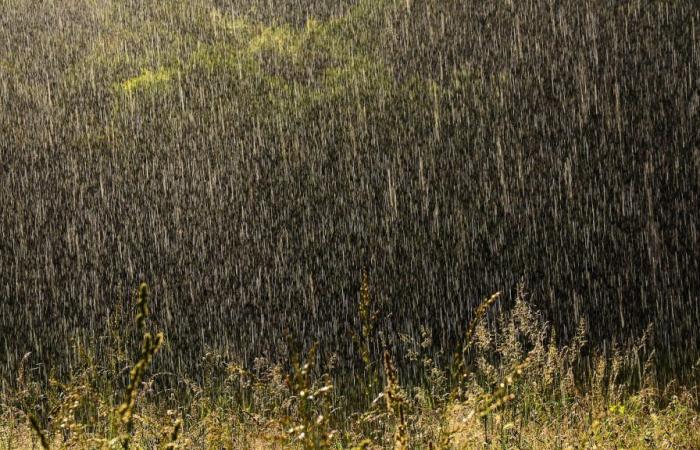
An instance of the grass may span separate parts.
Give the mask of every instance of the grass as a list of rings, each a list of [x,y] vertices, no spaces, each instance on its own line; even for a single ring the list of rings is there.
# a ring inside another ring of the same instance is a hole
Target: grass
[[[550,327],[527,301],[521,284],[513,310],[496,318],[493,326],[488,325],[489,310],[499,297],[498,293],[484,300],[465,330],[465,339],[451,369],[439,367],[424,351],[431,339],[426,333],[421,344],[404,339],[408,361],[423,372],[421,385],[403,385],[391,349],[398,343],[387,343],[379,358],[367,343],[359,345],[367,369],[355,382],[361,384],[363,393],[344,389],[342,378],[334,378],[333,364],[318,367],[318,342],[303,352],[291,336],[288,343],[289,360],[276,363],[260,358],[249,368],[215,354],[203,355],[215,374],[220,367],[222,379],[208,378],[202,383],[181,379],[179,389],[164,387],[148,369],[166,337],[145,330],[149,314],[147,285],[141,285],[136,296],[136,323],[142,337],[136,363],[117,374],[95,363],[89,348],[75,348],[83,362],[66,381],[52,379],[48,386],[29,379],[26,369],[31,359],[28,355],[17,376],[17,388],[2,393],[0,424],[0,449],[29,448],[212,448],[288,448],[311,449],[336,448],[370,449],[455,448],[647,448],[692,449],[700,447],[700,419],[697,389],[670,384],[662,388],[656,384],[652,358],[641,363],[637,357],[646,344],[644,337],[631,348],[617,348],[609,355],[584,355],[586,347],[585,326],[581,325],[574,339],[565,346],[558,342]],[[364,321],[377,320],[367,314],[372,308],[368,277],[364,272],[358,311]],[[380,377],[383,387],[375,398],[369,399],[375,377]],[[358,341],[370,339],[372,326],[364,324]],[[382,367],[381,374],[374,374],[368,367]],[[585,361],[592,361],[590,372],[584,369]],[[124,395],[114,392],[115,386],[122,386]]]

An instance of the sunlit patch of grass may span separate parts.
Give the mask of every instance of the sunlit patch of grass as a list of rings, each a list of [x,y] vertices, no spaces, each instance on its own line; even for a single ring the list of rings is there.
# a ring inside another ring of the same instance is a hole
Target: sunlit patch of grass
[[[10,62],[11,61],[3,60],[5,59],[0,59],[0,72],[2,72],[8,75],[12,75],[15,74],[16,70]]]
[[[117,84],[115,87],[125,93],[132,94],[136,92],[155,88],[166,84],[171,80],[172,76],[171,72],[163,67],[152,71],[148,69],[143,69],[140,75],[136,76]]]
[[[300,97],[313,97],[320,101],[327,101],[338,94],[340,88],[354,93],[358,87],[364,92],[363,85],[387,88],[389,70],[378,62],[360,52],[356,52],[333,32],[329,23],[309,19],[305,28],[295,29],[286,25],[268,25],[252,23],[239,18],[228,19],[217,13],[215,21],[227,32],[231,33],[233,42],[208,45],[198,49],[191,60],[195,65],[202,64],[211,71],[217,67],[227,68],[239,73],[239,77],[255,77],[257,72],[267,75],[268,83],[284,85],[289,92],[297,92]]]
[[[250,52],[256,54],[267,51],[272,51],[293,57],[298,56],[297,49],[299,39],[297,34],[292,31],[290,27],[282,25],[273,27],[271,26],[263,27],[260,31],[250,42],[248,46]]]

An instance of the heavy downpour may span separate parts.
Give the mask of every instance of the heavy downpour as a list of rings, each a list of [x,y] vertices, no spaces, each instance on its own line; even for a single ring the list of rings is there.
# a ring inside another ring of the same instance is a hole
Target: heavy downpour
[[[694,0],[462,0],[320,0],[269,2],[261,0],[74,0],[68,1],[0,0],[0,449],[47,448],[700,448],[700,235],[700,6]]]

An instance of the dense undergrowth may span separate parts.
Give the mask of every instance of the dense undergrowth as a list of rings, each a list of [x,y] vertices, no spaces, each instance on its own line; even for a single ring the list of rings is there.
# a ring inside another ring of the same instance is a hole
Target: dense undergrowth
[[[32,379],[31,355],[26,355],[17,375],[17,389],[1,393],[0,448],[197,448],[220,449],[263,448],[388,448],[401,449],[532,448],[646,448],[691,449],[700,447],[700,423],[698,390],[674,385],[657,386],[652,358],[640,359],[649,340],[645,334],[632,348],[615,347],[609,357],[593,355],[591,371],[584,370],[582,352],[586,345],[585,326],[581,323],[573,340],[565,345],[557,341],[556,334],[528,302],[521,284],[513,310],[498,317],[492,329],[486,319],[500,292],[484,301],[464,331],[464,343],[454,354],[451,367],[439,367],[426,351],[431,347],[431,334],[424,328],[420,342],[404,336],[400,343],[385,343],[382,355],[368,351],[376,316],[366,314],[373,306],[366,274],[358,308],[363,320],[353,342],[363,357],[363,370],[355,374],[350,387],[337,372],[336,362],[332,358],[323,366],[318,366],[318,343],[302,352],[289,337],[287,360],[278,363],[259,357],[249,369],[214,352],[203,355],[207,373],[202,383],[183,378],[179,389],[165,388],[158,378],[174,374],[149,372],[150,364],[166,338],[147,330],[149,291],[144,283],[137,294],[135,322],[142,335],[137,361],[124,366],[123,348],[112,348],[109,367],[98,364],[93,348],[75,347],[78,364],[64,382],[51,377],[49,387]],[[419,383],[402,384],[391,349],[397,345],[405,349],[405,364],[414,366],[422,379]]]

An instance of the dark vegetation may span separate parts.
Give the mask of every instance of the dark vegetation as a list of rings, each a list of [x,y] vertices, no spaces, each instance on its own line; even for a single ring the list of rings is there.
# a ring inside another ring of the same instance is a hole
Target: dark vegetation
[[[699,220],[700,202],[700,9],[695,1],[429,1],[291,2],[278,9],[269,2],[76,0],[69,2],[6,0],[0,3],[0,366],[4,387],[14,383],[21,359],[29,351],[39,379],[67,374],[77,363],[71,342],[92,348],[99,359],[118,342],[125,353],[137,339],[130,304],[135,286],[147,280],[152,288],[155,326],[168,340],[154,361],[154,370],[201,379],[212,376],[201,356],[219,353],[249,368],[257,356],[279,361],[288,353],[287,334],[307,348],[318,339],[318,361],[337,359],[345,376],[364,366],[362,353],[349,337],[361,328],[357,305],[362,270],[367,270],[379,313],[369,351],[378,362],[385,346],[395,354],[399,379],[418,383],[421,375],[402,356],[399,334],[419,339],[422,325],[432,334],[430,354],[441,365],[451,364],[451,349],[458,347],[478,301],[496,288],[505,291],[496,308],[510,309],[520,279],[562,343],[570,341],[584,318],[591,351],[609,352],[615,342],[629,345],[653,324],[653,337],[642,359],[654,352],[661,380],[697,378],[700,335]],[[160,384],[178,383],[164,376]]]

